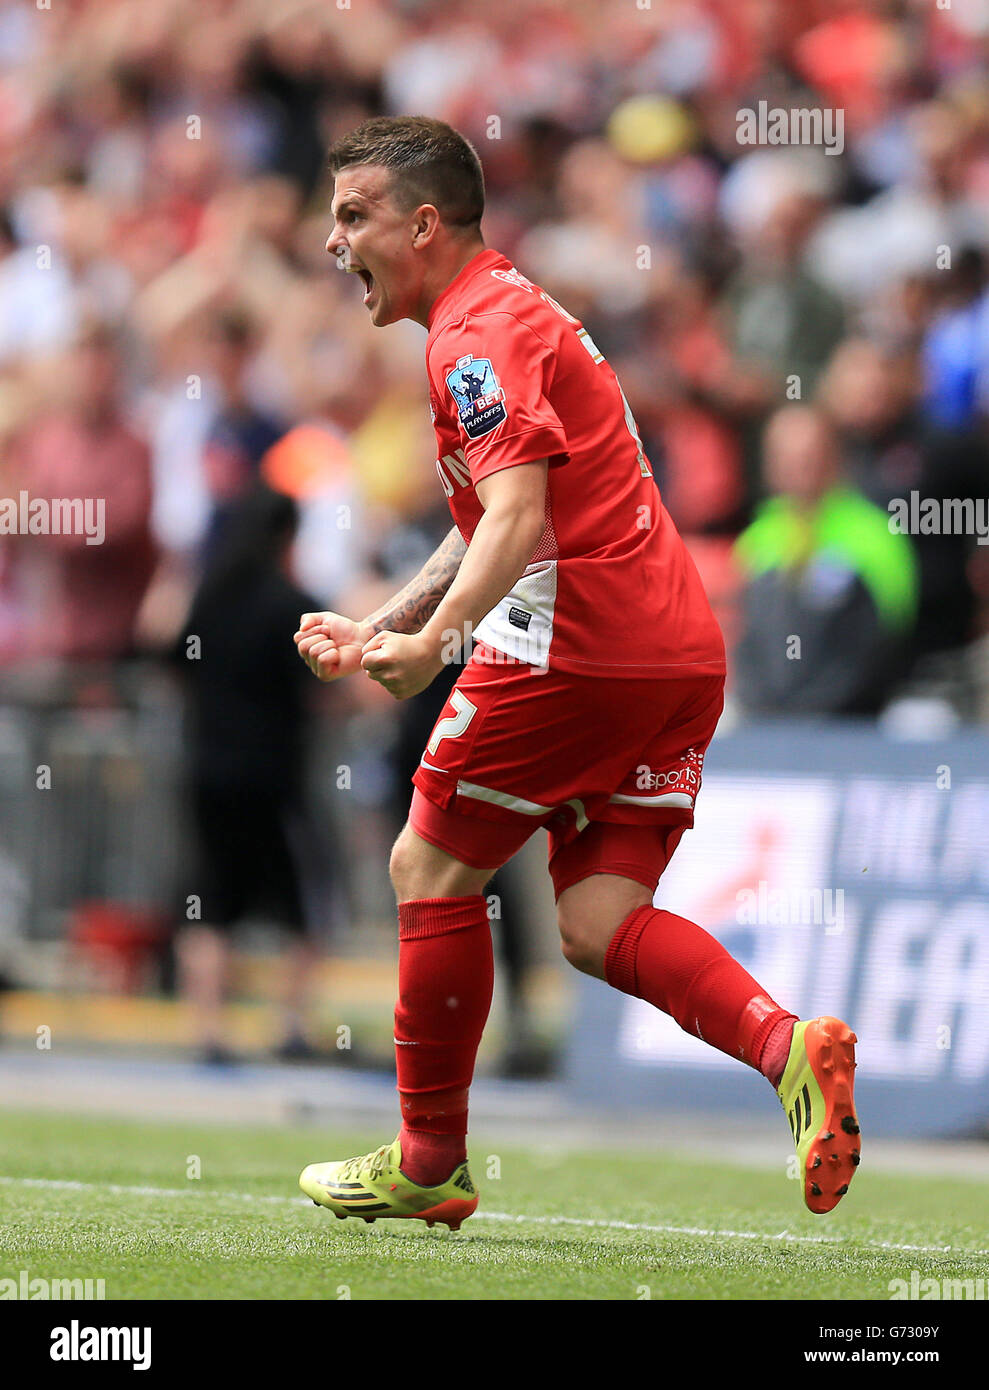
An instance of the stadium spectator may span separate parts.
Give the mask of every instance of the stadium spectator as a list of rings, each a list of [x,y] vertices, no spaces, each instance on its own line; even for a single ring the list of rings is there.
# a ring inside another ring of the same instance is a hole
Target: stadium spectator
[[[916,609],[915,563],[909,538],[889,532],[889,518],[844,480],[835,435],[826,417],[813,406],[789,405],[774,413],[765,431],[765,475],[771,493],[737,542],[736,555],[746,578],[744,630],[736,653],[736,692],[747,711],[770,714],[874,714],[901,673]]]
[[[308,932],[306,866],[313,865],[303,769],[310,692],[301,677],[306,673],[285,636],[313,601],[288,578],[289,553],[299,520],[293,500],[259,485],[234,505],[221,540],[206,569],[174,655],[188,696],[188,778],[196,863],[187,867],[182,898],[202,905],[179,934],[178,948],[183,994],[191,1007],[201,1057],[208,1062],[229,1062],[223,1019],[232,959],[229,932],[251,912],[266,914],[266,920],[291,934],[288,993],[285,1001],[282,1055],[295,1059],[310,1052],[304,1021],[306,987],[316,953]]]
[[[738,361],[763,375],[765,405],[779,399],[793,379],[800,383],[800,399],[811,397],[824,366],[843,335],[844,312],[840,299],[819,281],[806,257],[807,244],[824,211],[821,198],[802,186],[792,174],[783,177],[763,217],[745,227],[742,264],[728,286],[724,305],[733,328],[730,342]]]
[[[18,536],[18,547],[27,585],[38,599],[35,621],[36,650],[64,661],[113,662],[131,654],[136,613],[154,567],[154,550],[149,525],[151,498],[150,457],[147,443],[126,420],[120,399],[122,360],[115,336],[103,325],[89,325],[66,356],[55,386],[63,398],[28,426],[14,446],[13,483],[34,499],[71,499],[91,508],[94,522],[104,515],[103,533],[75,525],[62,533]]]
[[[923,345],[924,386],[923,407],[933,426],[960,432],[971,430],[989,413],[989,289],[986,284],[986,257],[978,247],[963,248],[948,277],[948,286],[936,313],[932,317]]]
[[[234,501],[257,481],[261,461],[266,452],[285,432],[285,424],[257,408],[247,389],[246,375],[256,342],[250,319],[242,312],[232,309],[219,315],[213,329],[212,377],[224,401],[211,425],[204,453],[204,467],[207,485],[213,505],[210,536],[214,541]]]
[[[925,413],[918,392],[915,362],[862,337],[845,340],[828,366],[819,397],[841,432],[844,463],[853,484],[885,511],[898,500],[908,502],[912,494],[930,499],[986,497],[989,486],[989,460],[984,441],[974,429],[946,429],[938,418]],[[919,606],[912,648],[917,656],[961,650],[974,636],[977,600],[970,564],[976,536],[949,532],[943,534],[921,532],[911,537],[919,569]]]

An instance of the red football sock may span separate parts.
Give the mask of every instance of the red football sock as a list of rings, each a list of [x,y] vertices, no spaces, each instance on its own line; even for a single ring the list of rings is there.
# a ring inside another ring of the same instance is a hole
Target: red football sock
[[[758,1067],[776,1089],[778,1087],[788,1059],[796,1017],[786,1013],[774,1023],[763,1043]]]
[[[628,914],[609,944],[604,963],[607,982],[625,993],[641,998],[673,1017],[680,1027],[716,1048],[751,1065],[777,1085],[785,1063],[795,1016],[780,1008],[715,939],[696,924],[664,910],[645,905]]]
[[[485,897],[477,895],[409,901],[399,905],[399,997],[395,1012],[396,1065],[403,1123],[400,1133],[403,1172],[415,1182],[430,1186],[444,1182],[466,1155],[468,1096],[478,1047],[491,1005],[494,977],[492,944]]]

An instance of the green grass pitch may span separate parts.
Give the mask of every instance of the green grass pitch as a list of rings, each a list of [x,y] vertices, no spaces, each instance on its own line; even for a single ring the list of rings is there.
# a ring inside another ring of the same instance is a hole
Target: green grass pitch
[[[472,1135],[471,1163],[482,1194],[480,1212],[455,1236],[415,1223],[340,1221],[309,1203],[296,1190],[297,1173],[306,1162],[364,1152],[389,1137],[384,1134],[136,1122],[44,1114],[0,1115],[0,1277],[103,1278],[107,1299],[539,1299],[889,1299],[889,1282],[919,1269],[923,1278],[984,1278],[989,1270],[989,1183],[870,1172],[866,1142],[862,1168],[849,1196],[832,1217],[816,1218],[802,1208],[796,1183],[785,1178],[785,1143],[776,1173],[640,1151],[569,1152],[551,1147],[496,1146]]]

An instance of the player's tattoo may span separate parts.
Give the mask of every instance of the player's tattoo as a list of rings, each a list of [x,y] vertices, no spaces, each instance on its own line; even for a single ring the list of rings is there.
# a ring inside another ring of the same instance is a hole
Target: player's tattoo
[[[386,631],[408,634],[418,633],[436,610],[456,577],[467,548],[458,529],[455,525],[417,575],[385,605],[367,618],[375,633]]]

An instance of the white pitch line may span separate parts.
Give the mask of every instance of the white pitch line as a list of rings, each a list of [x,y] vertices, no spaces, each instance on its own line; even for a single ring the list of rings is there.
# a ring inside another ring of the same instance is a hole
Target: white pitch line
[[[494,1211],[478,1211],[470,1220],[485,1220],[519,1225],[532,1224],[572,1226],[587,1229],[601,1229],[725,1239],[781,1241],[794,1243],[827,1245],[842,1248],[858,1248],[901,1252],[989,1257],[989,1249],[971,1249],[949,1245],[931,1246],[874,1241],[856,1241],[839,1237],[800,1235],[785,1231],[774,1233],[627,1222],[620,1220],[513,1214]],[[311,1198],[229,1192],[192,1187],[181,1189],[94,1183],[69,1180],[0,1176],[0,1185],[72,1191],[88,1191],[141,1196],[189,1198],[200,1197],[281,1205],[311,1205]]]

